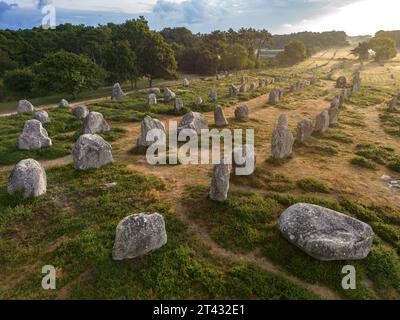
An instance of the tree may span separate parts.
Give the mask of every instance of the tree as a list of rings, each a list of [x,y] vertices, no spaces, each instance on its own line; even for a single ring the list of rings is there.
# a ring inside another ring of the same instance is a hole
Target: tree
[[[26,97],[31,95],[33,91],[35,80],[34,74],[31,69],[27,68],[23,69],[18,69],[5,72],[4,81],[4,86],[7,92],[10,92],[19,96],[26,96]]]
[[[298,40],[292,40],[289,44],[285,46],[284,51],[278,55],[278,59],[282,65],[293,65],[300,62],[305,60],[307,57],[307,49],[304,43]]]
[[[379,36],[380,37],[375,37],[369,41],[369,46],[376,54],[375,58],[377,62],[378,61],[388,60],[393,58],[396,57],[397,52],[396,48],[395,41],[387,37],[383,37]]]
[[[118,41],[112,42],[108,44],[104,47],[102,55],[103,57],[103,65],[104,69],[108,72],[108,80],[112,83],[118,82],[122,83],[128,80],[132,81],[131,82],[131,87],[137,87],[137,80],[139,76],[139,72],[136,55],[132,50],[129,43],[126,39],[125,41]]]
[[[247,49],[243,46],[239,44],[235,44],[233,45],[228,47],[222,58],[224,68],[228,69],[229,70],[239,70],[243,69],[247,66],[249,61],[248,57],[248,53]]]
[[[59,51],[48,55],[38,63],[32,67],[33,71],[37,78],[36,85],[39,91],[48,92],[70,93],[74,96],[86,89],[96,89],[102,82],[104,75],[104,71],[87,57],[63,51]]]
[[[0,49],[0,77],[4,75],[4,74],[7,70],[11,70],[17,68],[18,64],[10,58],[8,53],[7,52]]]
[[[172,49],[170,45],[168,45],[160,34],[156,32],[150,32],[145,35],[145,37],[139,49],[140,54],[138,56],[142,72],[149,80],[149,84],[151,88],[154,78],[177,79],[177,63]]]
[[[368,42],[361,42],[363,43],[359,43],[359,44],[356,48],[351,51],[351,53],[359,58],[359,60],[363,61],[368,59],[369,57],[369,53],[370,47]]]

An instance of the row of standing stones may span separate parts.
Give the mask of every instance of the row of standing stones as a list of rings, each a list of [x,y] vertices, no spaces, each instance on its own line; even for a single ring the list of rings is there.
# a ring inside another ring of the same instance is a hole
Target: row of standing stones
[[[356,219],[324,207],[299,202],[285,210],[279,218],[278,227],[283,236],[290,242],[311,256],[322,261],[363,259],[368,255],[373,241],[374,233],[370,226]],[[112,255],[114,260],[133,259],[160,248],[168,242],[165,222],[163,216],[158,213],[142,213],[129,216],[120,221],[116,229],[116,235]],[[78,107],[73,110],[76,117],[84,120],[84,134],[80,136],[73,148],[72,153],[76,169],[81,170],[96,169],[113,162],[111,146],[95,133],[108,131],[109,127],[101,114],[88,111],[86,107]],[[16,165],[9,178],[8,189],[9,194],[23,190],[25,197],[42,195],[46,193],[47,183],[45,169],[34,159],[25,159]],[[318,115],[314,126],[310,118],[299,121],[296,140],[301,143],[307,140],[315,132],[323,132],[338,121],[340,107],[345,100],[360,87],[361,79],[357,73],[354,80],[353,90],[344,87],[342,92],[332,101],[330,109],[322,112]],[[283,159],[291,156],[295,139],[288,126],[288,121],[286,115],[281,115],[272,137],[272,158]],[[222,202],[228,199],[231,170],[230,166],[221,158],[221,163],[214,165],[209,197],[214,201]],[[208,129],[208,121],[201,113],[191,112],[182,117],[177,133],[184,129],[189,129],[198,134],[204,129]],[[232,157],[232,173],[244,166],[235,161],[241,156],[254,163],[252,170],[245,175],[253,174],[256,167],[256,153],[253,145],[246,144],[233,150]],[[147,141],[147,133],[153,129],[165,130],[165,125],[159,120],[146,116],[141,123],[141,132],[137,142],[138,146],[149,147],[154,141]],[[214,112],[215,125],[220,128],[229,124],[221,106],[216,106]],[[249,119],[249,108],[245,105],[240,105],[235,110],[235,118],[240,120]],[[269,96],[269,103],[276,104],[283,98],[283,89],[273,89]],[[113,89],[113,100],[118,100],[125,96],[118,84]],[[304,82],[293,85],[290,91],[296,91],[312,83]],[[173,92],[166,88],[164,96],[175,98]],[[148,95],[160,93],[157,88],[152,88]],[[185,79],[184,86],[188,86],[190,82]],[[234,91],[231,85],[229,91]]]

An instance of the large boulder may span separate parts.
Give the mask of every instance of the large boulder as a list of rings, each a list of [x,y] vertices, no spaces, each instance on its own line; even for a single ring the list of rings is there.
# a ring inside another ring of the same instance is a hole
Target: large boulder
[[[312,120],[307,118],[302,120],[298,123],[297,130],[296,142],[301,143],[305,142],[307,140],[312,136],[314,129]]]
[[[119,100],[123,99],[126,95],[123,91],[119,83],[115,83],[112,89],[112,97],[111,95],[112,100]]]
[[[147,140],[147,136],[148,132],[154,129],[156,129],[160,130],[165,133],[166,133],[164,124],[160,121],[156,119],[151,118],[150,116],[146,116],[143,120],[141,124],[141,132],[140,136],[137,141],[137,146],[139,146],[148,147],[154,143],[154,141],[149,141]]]
[[[280,101],[280,93],[279,89],[272,89],[270,92],[268,102],[268,104],[274,105],[279,103]]]
[[[223,108],[219,105],[217,105],[214,110],[214,115],[215,125],[218,127],[223,127],[228,125],[228,122],[224,114]]]
[[[229,93],[230,97],[235,97],[239,94],[239,90],[238,89],[235,85],[231,84],[229,87]]]
[[[254,173],[256,169],[256,155],[254,145],[250,144],[246,144],[235,148],[232,153],[232,170],[234,175],[239,176],[248,176]]]
[[[60,101],[58,106],[60,107],[58,108],[68,108],[69,106],[69,104],[67,100],[63,99],[60,100],[62,101]]]
[[[17,113],[19,114],[26,113],[31,113],[35,110],[33,105],[27,100],[20,100],[18,103],[17,109]]]
[[[329,116],[329,122],[330,126],[332,125],[336,125],[338,122],[340,113],[340,109],[337,107],[332,107],[328,110]]]
[[[336,88],[346,88],[347,84],[347,80],[346,77],[342,76],[338,78],[336,82]]]
[[[34,114],[34,119],[35,119],[39,121],[43,124],[50,123],[51,121],[47,112],[42,110],[43,111],[36,111]]]
[[[291,156],[294,142],[294,138],[292,133],[288,126],[288,121],[286,115],[281,115],[278,121],[277,127],[274,131],[272,137],[272,155],[273,159],[283,159],[287,158]]]
[[[290,207],[281,214],[278,224],[279,229],[284,237],[289,241],[314,258],[325,261],[344,260],[357,260],[364,259],[369,253],[372,245],[374,234],[370,226],[358,220],[327,208],[305,203],[299,203]]]
[[[105,120],[102,114],[98,112],[90,112],[87,116],[84,121],[83,132],[85,134],[93,134],[97,133],[106,132],[110,130],[110,128],[108,124]]]
[[[179,124],[178,129],[178,133],[183,130],[185,129],[194,130],[197,134],[201,134],[201,130],[204,129],[209,129],[208,122],[206,118],[200,113],[196,112],[190,112],[185,115],[184,116]]]
[[[216,102],[218,98],[218,94],[216,90],[212,90],[209,95],[208,97],[209,101],[215,102],[215,100]]]
[[[229,165],[224,163],[226,162],[221,158],[221,163],[214,165],[213,169],[213,173],[210,191],[209,194],[210,199],[220,202],[227,200],[228,193],[229,189],[230,178]]]
[[[102,167],[113,162],[112,149],[110,145],[101,137],[95,134],[84,134],[79,137],[72,150],[72,155],[76,169],[80,170],[97,169]]]
[[[326,110],[317,115],[316,120],[315,128],[315,132],[317,132],[321,133],[325,132],[329,129],[330,123],[329,112]]]
[[[239,105],[235,110],[235,118],[239,120],[244,120],[249,118],[249,109],[247,105]]]
[[[31,159],[27,159],[19,162],[14,168],[9,177],[8,182],[7,190],[10,195],[14,194],[16,192],[23,192],[24,198],[33,197],[37,197],[42,195],[46,193],[47,189],[47,178],[46,173],[44,169],[38,161]]]
[[[164,218],[158,213],[141,213],[143,214],[129,216],[120,221],[116,229],[116,236],[112,254],[113,260],[119,261],[129,259],[133,259],[147,254],[164,246],[167,242],[167,236]]]
[[[152,93],[148,95],[148,104],[149,106],[156,105],[157,103],[157,98],[156,94]]]
[[[80,106],[78,106],[73,109],[73,114],[75,117],[75,118],[80,120],[84,119],[88,116],[89,112],[89,110],[86,106],[82,105]]]
[[[153,88],[149,88],[147,91],[148,94],[156,94],[156,95],[161,93],[161,92],[160,88],[155,87]]]
[[[169,102],[173,100],[174,98],[175,100],[176,94],[168,88],[165,88],[164,91],[164,100],[165,102]]]
[[[18,144],[20,150],[31,150],[40,149],[45,147],[52,146],[52,141],[49,137],[47,131],[43,127],[41,122],[37,120],[33,119],[34,120],[29,120],[25,122],[24,128],[22,133],[19,137]]]

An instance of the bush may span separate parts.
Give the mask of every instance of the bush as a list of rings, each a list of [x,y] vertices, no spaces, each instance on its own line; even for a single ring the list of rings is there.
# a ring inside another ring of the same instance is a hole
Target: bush
[[[329,193],[329,188],[323,183],[315,179],[311,178],[305,178],[298,181],[297,182],[297,186],[301,189],[307,192],[314,192],[325,193]]]
[[[26,68],[24,69],[19,69],[6,72],[4,78],[4,85],[7,92],[20,96],[24,96],[27,97],[31,95],[33,91],[35,81],[35,77],[31,69]]]
[[[371,162],[367,159],[361,156],[358,156],[354,158],[350,161],[351,163],[351,164],[364,168],[372,170],[374,170],[376,169],[376,165]]]

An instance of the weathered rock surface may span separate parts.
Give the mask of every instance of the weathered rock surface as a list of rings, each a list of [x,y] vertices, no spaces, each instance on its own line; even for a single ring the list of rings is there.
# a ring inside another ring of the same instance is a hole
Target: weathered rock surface
[[[250,84],[250,90],[254,90],[257,89],[257,84],[254,82]]]
[[[309,204],[302,203],[298,203],[285,210],[280,217],[278,225],[281,232],[286,239],[314,258],[325,261],[342,260],[358,260],[363,259],[368,256],[372,245],[374,234],[370,226],[358,220],[327,208]]]
[[[311,137],[314,130],[313,123],[311,119],[303,119],[298,123],[297,130],[297,135],[296,140],[298,143],[302,143],[309,139]]]
[[[283,159],[287,158],[291,156],[294,142],[294,138],[292,133],[288,127],[288,121],[286,115],[281,115],[278,121],[277,127],[274,131],[272,137],[272,155],[273,159]]]
[[[346,88],[347,84],[347,80],[346,77],[342,76],[338,78],[336,82],[336,88]]]
[[[101,137],[95,134],[84,134],[79,137],[73,148],[72,153],[73,158],[76,169],[80,170],[97,169],[102,167],[113,162],[112,149],[110,145]]]
[[[157,98],[156,94],[152,93],[153,94],[149,94],[148,97],[148,104],[149,106],[156,105],[157,103]]]
[[[106,132],[110,130],[110,128],[108,124],[101,113],[97,112],[89,112],[89,113],[85,119],[83,129],[83,133],[86,134],[94,134],[104,132]]]
[[[111,95],[112,100],[119,100],[123,99],[126,95],[123,91],[119,83],[115,83],[112,89],[112,97]]]
[[[24,198],[33,197],[37,197],[42,195],[46,193],[47,189],[47,178],[46,173],[44,169],[39,162],[32,159],[27,159],[19,162],[14,168],[9,177],[7,189],[8,193],[12,195],[16,192],[23,192]]]
[[[270,92],[269,96],[268,103],[272,105],[278,104],[280,100],[280,93],[278,89],[272,89]]]
[[[165,88],[164,91],[164,101],[168,102],[173,100],[174,98],[175,100],[176,94],[168,88]]]
[[[161,93],[161,92],[160,88],[155,87],[153,88],[149,88],[147,91],[148,94],[156,94],[156,95]]]
[[[248,176],[254,173],[256,169],[256,155],[254,145],[250,144],[245,144],[245,145],[235,148],[232,153],[232,170],[234,175],[241,176]]]
[[[84,119],[88,116],[89,112],[88,108],[85,106],[78,106],[73,109],[73,114],[75,117],[76,118],[80,120]]]
[[[129,259],[133,259],[147,254],[164,246],[167,242],[167,235],[163,216],[158,213],[141,213],[143,214],[129,216],[120,221],[116,229],[116,236],[112,254],[113,260],[119,261]]]
[[[190,83],[188,79],[186,78],[184,78],[183,81],[183,86],[185,87],[189,87]]]
[[[163,123],[160,121],[156,119],[151,118],[150,116],[146,116],[143,120],[141,124],[141,132],[140,136],[137,141],[137,145],[139,146],[148,147],[154,143],[154,141],[151,141],[147,140],[147,136],[148,132],[154,129],[156,129],[160,130],[165,133],[166,133],[165,127]]]
[[[176,111],[179,112],[184,108],[184,104],[182,99],[180,98],[176,98],[174,102],[174,106]]]
[[[52,146],[52,141],[49,137],[47,131],[43,127],[41,122],[37,120],[33,119],[34,120],[29,120],[25,122],[24,128],[22,133],[19,137],[18,144],[20,150],[29,150],[40,149],[44,147]]]
[[[340,113],[340,109],[337,107],[332,107],[328,110],[329,116],[329,121],[330,125],[336,125],[338,122]]]
[[[197,134],[200,134],[202,129],[208,129],[208,122],[206,118],[200,113],[196,112],[190,112],[184,116],[181,121],[178,127],[178,134],[181,130],[186,129],[194,130]]]
[[[196,106],[200,106],[203,102],[202,98],[199,96],[198,95],[195,99],[195,104]]]
[[[396,111],[397,107],[397,101],[398,103],[397,97],[394,97],[389,103],[388,109],[390,110],[388,111]]]
[[[232,84],[233,85],[230,85],[229,89],[229,93],[230,97],[236,97],[239,93],[239,91],[237,87],[236,86]]]
[[[20,100],[18,103],[17,109],[17,113],[19,114],[26,113],[30,113],[34,112],[34,106],[27,100]]]
[[[249,109],[247,105],[239,105],[235,110],[235,118],[239,120],[249,119]]]
[[[321,133],[325,132],[329,129],[330,121],[329,116],[329,112],[326,110],[317,115],[315,127],[315,131]]]
[[[330,107],[333,108],[339,108],[340,106],[340,100],[338,98],[334,98],[331,102]]]
[[[210,92],[208,99],[209,97],[209,100],[214,102],[218,99],[218,95],[217,91],[213,90]]]
[[[34,119],[38,120],[39,121],[43,124],[48,123],[52,122],[51,121],[47,112],[42,110],[43,111],[36,111],[34,115]]]
[[[213,173],[210,191],[209,194],[210,199],[220,202],[227,200],[229,190],[230,182],[230,178],[229,165],[224,163],[226,162],[221,158],[221,163],[214,165],[213,169]]]
[[[218,127],[228,126],[228,122],[224,114],[224,112],[221,106],[219,105],[217,105],[214,110],[214,115],[215,125]]]
[[[67,100],[63,99],[62,98],[59,104],[59,107],[62,108],[68,108],[69,106],[69,104]]]

